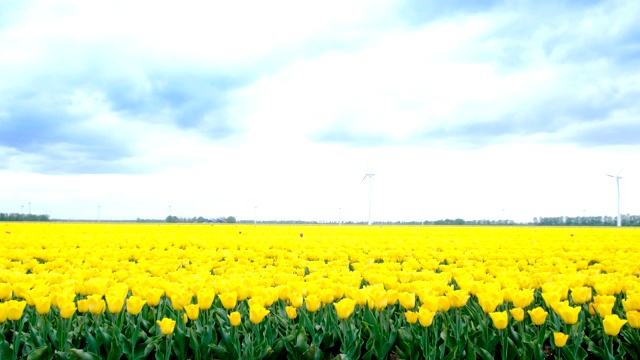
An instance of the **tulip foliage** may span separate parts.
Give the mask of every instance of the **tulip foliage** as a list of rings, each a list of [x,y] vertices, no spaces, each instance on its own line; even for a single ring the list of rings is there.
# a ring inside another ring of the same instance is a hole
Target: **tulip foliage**
[[[385,359],[389,358],[424,359],[544,359],[550,356],[575,359],[595,358],[616,359],[640,359],[640,262],[633,255],[640,246],[639,229],[557,228],[298,226],[211,225],[43,224],[6,223],[0,249],[0,359],[143,359],[147,358],[166,359]]]

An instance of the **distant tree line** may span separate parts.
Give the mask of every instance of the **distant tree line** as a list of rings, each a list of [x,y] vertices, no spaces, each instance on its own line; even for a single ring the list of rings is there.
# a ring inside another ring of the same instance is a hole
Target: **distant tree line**
[[[28,214],[14,213],[0,213],[0,221],[11,221],[9,222],[18,221],[50,221],[49,215]]]
[[[232,216],[224,217],[219,217],[215,219],[208,219],[201,216],[197,217],[179,217],[171,215],[166,217],[165,222],[170,223],[236,223],[236,218]]]
[[[548,226],[617,226],[617,217],[607,216],[589,216],[565,217],[561,216],[561,217],[539,217],[534,218],[533,225]],[[627,215],[621,215],[622,226],[640,226],[640,215]]]

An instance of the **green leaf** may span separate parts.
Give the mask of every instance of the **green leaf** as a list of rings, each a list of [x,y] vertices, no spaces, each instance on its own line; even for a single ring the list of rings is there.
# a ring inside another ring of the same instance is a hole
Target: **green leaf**
[[[8,342],[5,340],[1,342],[0,343],[0,358],[3,359],[11,359],[13,355],[12,349]]]
[[[43,346],[39,347],[32,350],[27,356],[27,360],[34,360],[46,358],[51,358],[50,350],[47,344]]]
[[[94,353],[90,352],[86,352],[82,350],[78,349],[70,349],[69,353],[71,354],[73,359],[88,360],[101,360],[102,358]]]
[[[484,360],[492,360],[495,358],[491,353],[484,349],[480,347],[476,347],[475,349],[476,353],[477,354]]]
[[[114,342],[111,346],[110,350],[107,356],[107,360],[118,360],[122,357],[123,353],[123,352],[122,348],[117,345],[118,344]]]
[[[604,358],[603,354],[603,350],[599,347],[592,341],[588,338],[587,337],[588,347],[588,351],[595,355],[599,358]]]

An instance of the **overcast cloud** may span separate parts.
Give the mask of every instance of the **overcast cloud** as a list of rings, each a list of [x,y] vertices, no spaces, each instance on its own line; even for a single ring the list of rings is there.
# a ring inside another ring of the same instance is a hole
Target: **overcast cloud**
[[[510,218],[526,222],[537,216],[615,215],[615,182],[603,174],[622,172],[623,213],[640,214],[640,8],[638,1],[427,1],[219,2],[193,1],[162,3],[151,1],[8,1],[0,5],[0,176],[0,212],[19,212],[30,202],[34,213],[50,213],[55,218],[94,219],[99,205],[104,219],[164,218],[170,211],[175,215],[212,217],[231,215],[244,219],[364,220],[367,216],[368,184],[360,181],[367,171],[373,172],[373,219],[388,220]]]

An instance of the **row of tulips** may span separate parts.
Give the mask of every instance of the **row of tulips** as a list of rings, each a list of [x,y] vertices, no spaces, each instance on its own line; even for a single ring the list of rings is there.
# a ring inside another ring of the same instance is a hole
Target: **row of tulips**
[[[640,299],[640,263],[629,254],[640,246],[636,229],[588,229],[397,227],[182,226],[77,224],[7,224],[12,229],[0,235],[0,358],[221,358],[398,358],[542,358],[551,355],[580,360],[589,354],[603,358],[637,358]]]
[[[640,315],[637,310],[625,310],[630,301],[622,296],[597,295],[586,299],[582,289],[575,289],[566,301],[537,290],[522,308],[501,300],[488,306],[485,294],[470,295],[467,291],[452,288],[444,295],[421,298],[411,293],[396,293],[374,285],[364,289],[381,296],[368,298],[363,307],[348,297],[326,304],[309,295],[298,308],[288,301],[269,302],[257,296],[240,302],[229,300],[236,294],[220,294],[210,301],[194,298],[187,304],[180,304],[163,295],[153,306],[139,296],[128,294],[123,306],[97,296],[49,305],[40,303],[30,307],[25,300],[13,299],[0,303],[0,359],[74,358],[87,359],[141,359],[149,357],[187,359],[261,359],[388,358],[392,352],[401,358],[452,359],[464,358],[543,359],[552,354],[573,359],[585,359],[589,353],[604,359],[638,359],[640,346]]]

